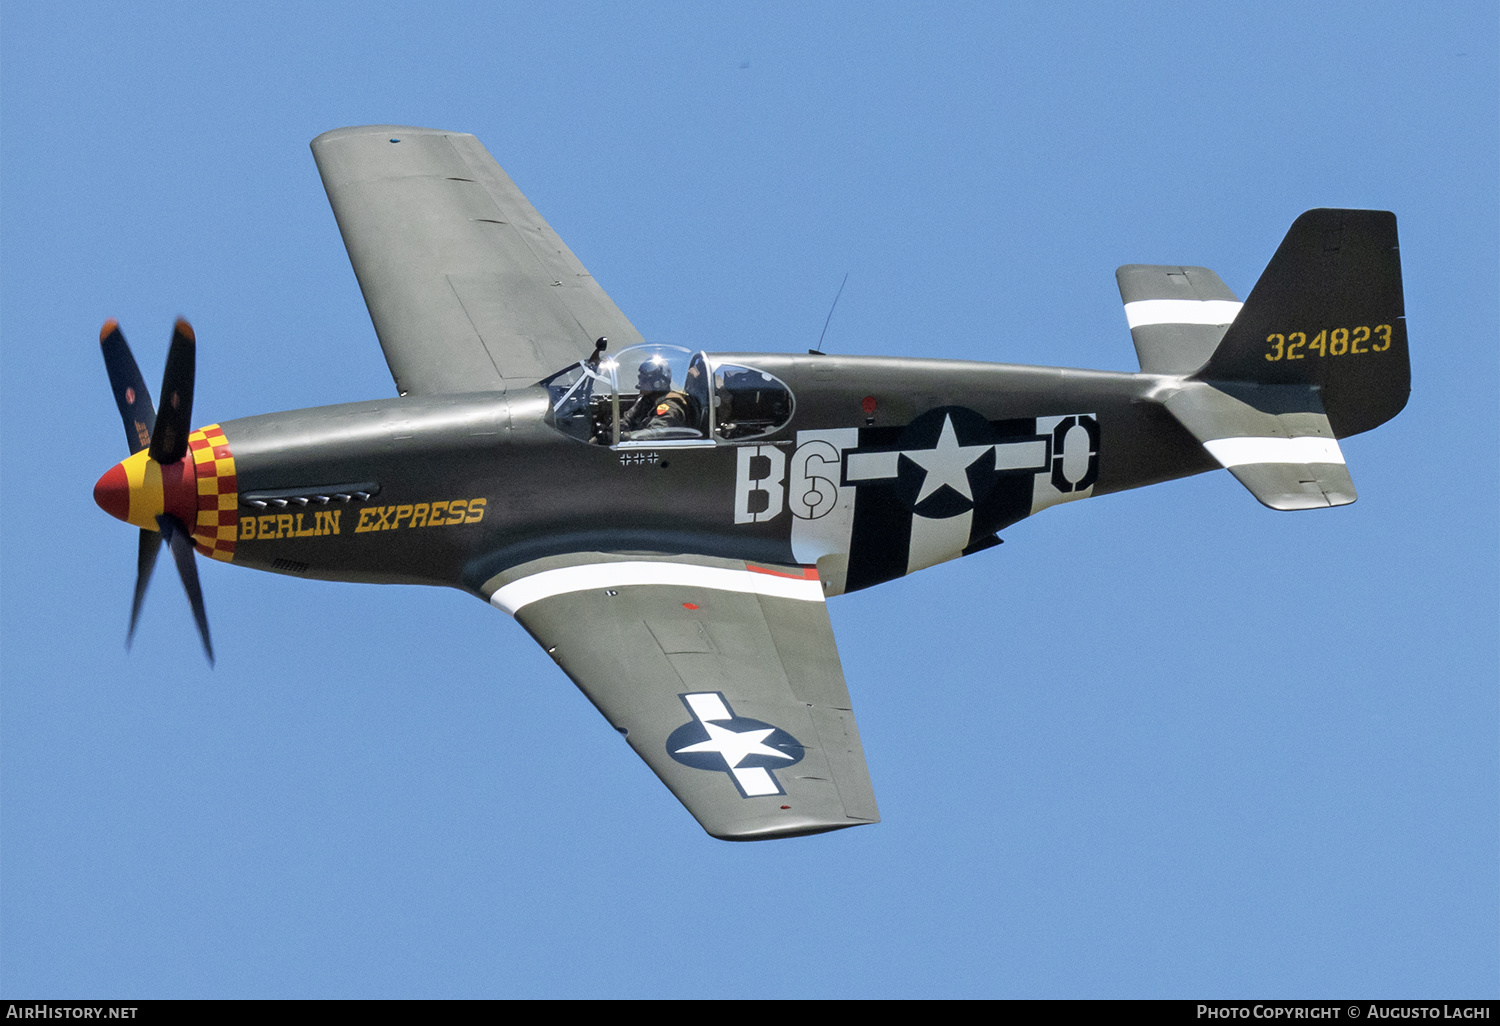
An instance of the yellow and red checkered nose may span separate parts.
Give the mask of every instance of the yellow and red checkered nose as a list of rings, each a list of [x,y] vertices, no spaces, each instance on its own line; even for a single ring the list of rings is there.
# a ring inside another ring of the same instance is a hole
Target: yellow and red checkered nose
[[[174,516],[188,529],[200,554],[226,561],[232,560],[237,533],[238,509],[237,478],[233,456],[222,430],[216,424],[191,433],[186,458],[165,466],[150,459],[148,450],[144,449],[111,468],[95,483],[94,500],[105,512],[128,523],[149,530],[160,530],[155,518],[164,513]]]

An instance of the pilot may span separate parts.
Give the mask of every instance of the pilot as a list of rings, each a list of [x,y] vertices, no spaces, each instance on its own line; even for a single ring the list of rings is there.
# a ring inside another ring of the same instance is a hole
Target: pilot
[[[621,421],[622,435],[653,428],[674,428],[691,426],[690,401],[686,393],[671,389],[671,368],[666,360],[658,354],[640,365],[638,376],[639,397],[623,415]]]

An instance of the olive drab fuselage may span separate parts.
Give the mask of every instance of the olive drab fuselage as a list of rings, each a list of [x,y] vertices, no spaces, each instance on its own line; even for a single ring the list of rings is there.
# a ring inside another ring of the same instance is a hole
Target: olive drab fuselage
[[[1154,375],[894,358],[717,354],[712,364],[756,369],[785,384],[796,400],[789,421],[751,438],[585,439],[558,426],[558,388],[389,399],[238,419],[221,424],[238,473],[235,563],[276,572],[333,580],[451,585],[483,596],[485,583],[509,567],[548,555],[581,550],[692,553],[818,567],[828,594],[854,590],[993,544],[995,532],[1049,505],[1214,469],[1217,464],[1152,397],[1164,382]]]

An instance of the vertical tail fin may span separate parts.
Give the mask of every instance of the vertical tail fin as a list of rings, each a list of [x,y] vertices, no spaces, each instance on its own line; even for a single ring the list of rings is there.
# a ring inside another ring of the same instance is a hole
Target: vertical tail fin
[[[1409,396],[1410,376],[1396,221],[1394,213],[1368,210],[1315,209],[1298,217],[1211,357],[1193,377],[1205,382],[1315,387],[1336,438],[1370,430],[1399,413]]]

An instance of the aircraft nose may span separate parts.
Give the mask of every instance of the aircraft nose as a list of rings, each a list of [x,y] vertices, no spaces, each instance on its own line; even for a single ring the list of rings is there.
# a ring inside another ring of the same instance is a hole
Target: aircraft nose
[[[103,474],[98,480],[94,488],[94,499],[101,509],[115,518],[129,522],[130,486],[123,464],[116,464]]]

